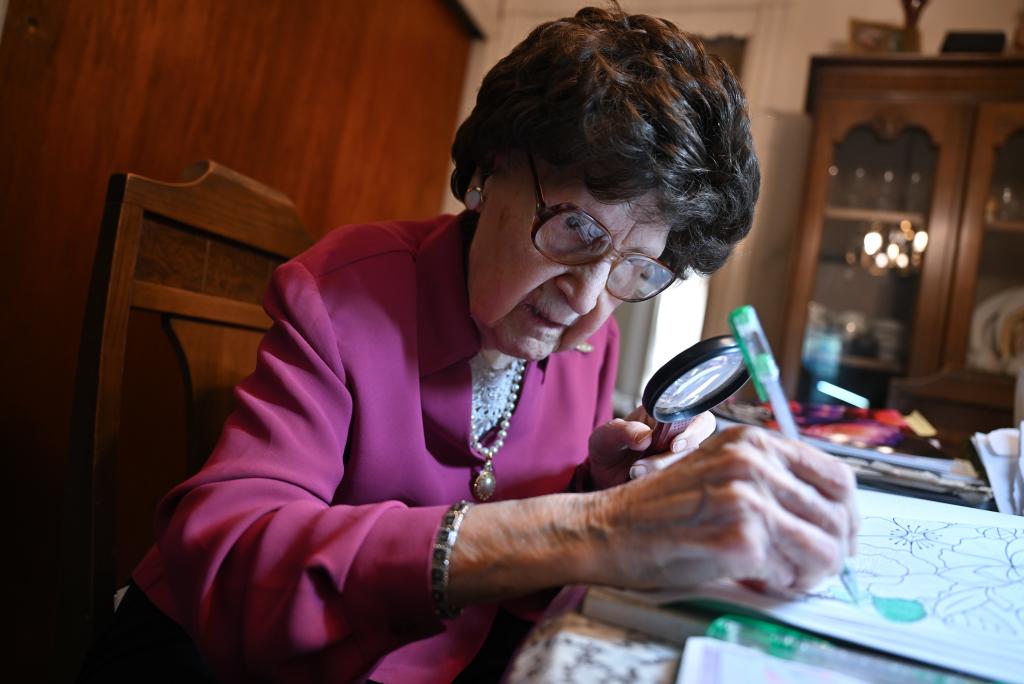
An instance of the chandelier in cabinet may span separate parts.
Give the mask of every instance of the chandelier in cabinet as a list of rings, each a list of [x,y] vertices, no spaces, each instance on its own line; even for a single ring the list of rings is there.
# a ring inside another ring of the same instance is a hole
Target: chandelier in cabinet
[[[873,274],[878,275],[888,272],[916,273],[920,268],[929,238],[928,232],[924,228],[915,229],[911,221],[903,218],[897,226],[887,225],[877,221],[870,224],[863,237],[858,249],[849,249],[846,255],[846,261],[850,266],[858,264]]]

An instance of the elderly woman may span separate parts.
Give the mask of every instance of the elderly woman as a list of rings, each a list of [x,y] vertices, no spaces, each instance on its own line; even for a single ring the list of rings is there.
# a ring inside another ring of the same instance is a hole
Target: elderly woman
[[[662,19],[588,7],[571,18],[540,25],[484,78],[474,110],[455,136],[452,189],[467,207],[461,216],[343,227],[274,273],[264,304],[275,323],[262,342],[255,373],[238,387],[236,409],[203,471],[171,492],[159,508],[156,545],[135,572],[127,608],[182,627],[212,672],[224,679],[420,682],[485,679],[488,665],[501,664],[555,588],[574,582],[640,588],[682,587],[713,578],[747,579],[775,587],[806,587],[839,568],[851,546],[855,525],[850,472],[820,453],[757,431],[728,431],[696,446],[714,430],[708,414],[677,439],[671,453],[647,461],[648,474],[630,481],[627,472],[651,441],[644,419],[611,421],[610,401],[616,371],[618,332],[610,314],[619,304],[652,298],[688,272],[712,273],[749,229],[760,180],[743,95],[731,71],[690,37]]]

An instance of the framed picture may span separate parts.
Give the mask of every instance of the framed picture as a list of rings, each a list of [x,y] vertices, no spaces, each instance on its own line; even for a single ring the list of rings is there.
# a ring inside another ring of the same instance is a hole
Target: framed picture
[[[850,51],[856,53],[872,53],[917,51],[917,47],[914,35],[910,35],[902,26],[898,25],[855,19],[851,19],[849,35]],[[910,33],[917,33],[912,29]]]

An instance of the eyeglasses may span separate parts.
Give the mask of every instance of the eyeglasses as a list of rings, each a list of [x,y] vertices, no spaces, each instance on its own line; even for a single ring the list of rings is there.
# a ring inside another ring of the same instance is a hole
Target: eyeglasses
[[[537,203],[532,231],[533,244],[539,252],[556,263],[567,265],[584,265],[599,261],[610,252],[615,254],[605,288],[616,298],[629,302],[637,302],[652,298],[667,288],[676,278],[674,271],[661,261],[637,252],[619,252],[614,249],[610,231],[587,212],[570,202],[560,203],[550,207],[546,204],[532,153],[527,154],[534,183]]]

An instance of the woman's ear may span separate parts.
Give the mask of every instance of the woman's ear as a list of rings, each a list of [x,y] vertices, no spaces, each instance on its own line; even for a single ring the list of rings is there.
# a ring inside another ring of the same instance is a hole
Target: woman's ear
[[[470,180],[469,185],[463,197],[463,201],[467,209],[471,211],[478,211],[482,207],[486,197],[487,180],[494,174],[500,174],[507,170],[512,158],[511,154],[507,152],[501,152],[490,155],[484,162],[477,166]]]

